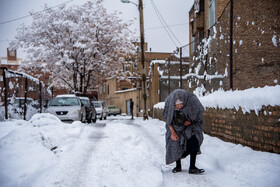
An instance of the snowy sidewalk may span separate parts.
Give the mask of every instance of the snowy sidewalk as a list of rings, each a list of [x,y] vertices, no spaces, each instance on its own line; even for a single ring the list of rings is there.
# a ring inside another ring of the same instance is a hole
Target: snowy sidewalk
[[[142,187],[197,186],[253,186],[279,186],[280,182],[280,155],[250,150],[250,148],[224,142],[218,139],[206,135],[202,148],[202,154],[197,157],[197,165],[207,171],[202,175],[188,175],[189,158],[184,159],[182,163],[183,171],[174,175],[171,171],[175,164],[165,166],[165,129],[164,122],[154,119],[143,121],[141,117],[134,120],[122,116],[110,117],[104,121],[99,121],[95,124],[84,124],[77,122],[70,124],[64,124],[47,115],[42,115],[28,122],[20,120],[12,122],[0,122],[0,186],[58,186],[89,187],[93,186],[102,187],[126,187],[137,186]],[[54,145],[58,147],[54,154],[48,149]]]

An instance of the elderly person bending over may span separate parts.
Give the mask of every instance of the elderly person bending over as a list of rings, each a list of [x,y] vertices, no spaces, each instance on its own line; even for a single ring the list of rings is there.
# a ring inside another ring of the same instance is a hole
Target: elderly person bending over
[[[200,148],[203,141],[203,115],[204,109],[197,97],[193,94],[181,89],[177,89],[172,92],[165,100],[165,105],[163,113],[166,123],[166,164],[170,164],[176,161],[176,166],[171,172],[176,173],[182,171],[181,163],[181,159],[185,158],[186,156],[190,155],[190,159],[189,174],[199,174],[204,172],[204,169],[198,169],[195,164],[196,164],[196,156],[201,153]]]

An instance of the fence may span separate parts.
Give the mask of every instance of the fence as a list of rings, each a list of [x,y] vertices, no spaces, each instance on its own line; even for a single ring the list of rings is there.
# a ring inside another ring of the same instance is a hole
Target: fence
[[[10,70],[5,67],[0,67],[0,93],[1,91],[0,100],[0,121],[10,119],[20,119],[29,120],[35,113],[39,113],[43,112],[44,108],[49,100],[52,96],[51,92],[44,84],[44,83],[33,77],[27,74],[14,71]]]

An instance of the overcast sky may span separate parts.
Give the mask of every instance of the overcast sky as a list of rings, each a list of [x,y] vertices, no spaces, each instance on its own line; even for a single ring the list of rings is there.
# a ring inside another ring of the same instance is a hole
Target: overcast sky
[[[144,18],[145,40],[148,44],[148,48],[155,52],[171,52],[180,46],[185,45],[189,42],[188,29],[188,14],[193,4],[194,0],[143,0],[144,6]],[[30,17],[22,18],[22,17],[28,16],[30,10],[39,11],[43,10],[43,6],[45,3],[52,7],[67,2],[67,6],[75,4],[82,4],[89,0],[14,0],[0,0],[0,57],[6,57],[6,49],[9,43],[8,41],[13,40],[16,33],[16,28],[20,26],[23,23],[27,25],[32,22],[32,17]],[[139,36],[139,13],[137,7],[132,4],[125,4],[118,0],[105,0],[104,5],[108,12],[112,12],[115,10],[119,11],[123,13],[121,17],[126,20],[131,19],[136,19],[132,29],[135,29]],[[153,1],[165,22],[173,32],[168,35],[158,17],[152,5],[152,1]],[[24,57],[22,50],[18,50],[18,58]],[[10,21],[21,17],[22,19],[14,21]],[[138,0],[130,0],[136,3],[138,3]],[[173,38],[173,33],[177,37]],[[3,23],[7,21],[11,22]]]

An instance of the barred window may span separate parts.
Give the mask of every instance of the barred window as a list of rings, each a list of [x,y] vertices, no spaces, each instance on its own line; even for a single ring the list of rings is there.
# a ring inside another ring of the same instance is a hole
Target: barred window
[[[209,28],[211,27],[215,24],[216,18],[216,5],[215,1],[217,0],[209,0]]]

